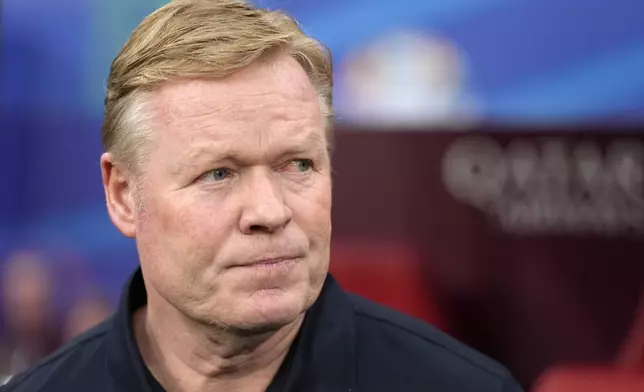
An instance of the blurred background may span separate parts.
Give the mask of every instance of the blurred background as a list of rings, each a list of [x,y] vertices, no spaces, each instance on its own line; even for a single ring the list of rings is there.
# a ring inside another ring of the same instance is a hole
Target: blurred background
[[[640,0],[261,0],[258,5],[284,9],[296,16],[306,32],[326,43],[333,51],[336,83],[337,138],[332,271],[346,288],[428,321],[508,366],[528,391],[644,391],[644,183],[644,3]],[[106,216],[99,166],[102,107],[109,64],[136,25],[165,0],[4,0],[1,4],[0,137],[0,377],[20,371],[83,330],[108,317],[116,305],[124,282],[138,262],[134,243],[120,235]]]

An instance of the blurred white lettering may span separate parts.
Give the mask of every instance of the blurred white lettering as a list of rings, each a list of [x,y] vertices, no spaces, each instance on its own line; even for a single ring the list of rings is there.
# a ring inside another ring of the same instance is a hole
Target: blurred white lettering
[[[448,192],[458,200],[484,211],[507,231],[515,233],[555,233],[616,235],[625,233],[644,234],[644,147],[640,141],[620,139],[612,142],[603,149],[599,143],[589,139],[574,143],[563,138],[515,139],[505,147],[490,138],[477,136],[458,139],[444,153],[442,166],[443,182]]]

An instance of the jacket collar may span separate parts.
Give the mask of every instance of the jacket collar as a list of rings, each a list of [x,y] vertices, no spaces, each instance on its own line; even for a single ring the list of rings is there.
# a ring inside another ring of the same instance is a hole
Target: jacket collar
[[[320,295],[314,304],[307,313],[301,328],[284,361],[267,392],[324,391],[356,391],[355,323],[353,308],[346,294],[336,282],[332,276],[328,275]],[[147,303],[147,296],[141,271],[139,267],[132,275],[124,289],[119,308],[111,321],[111,326],[106,336],[107,369],[114,384],[114,390],[131,392],[158,392],[162,390],[145,365],[135,342],[132,326],[134,312]]]

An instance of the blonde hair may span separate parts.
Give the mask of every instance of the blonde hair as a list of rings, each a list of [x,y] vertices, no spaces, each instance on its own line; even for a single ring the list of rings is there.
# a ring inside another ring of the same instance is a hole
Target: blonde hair
[[[223,78],[249,65],[271,52],[282,50],[294,57],[304,69],[317,93],[326,123],[327,141],[332,146],[332,68],[330,52],[323,44],[304,34],[294,19],[282,12],[260,9],[242,0],[174,0],[152,13],[137,27],[112,64],[108,81],[105,102],[105,115],[102,130],[102,142],[104,150],[112,153],[116,161],[126,164],[136,172],[141,164],[141,151],[152,130],[149,125],[150,113],[145,108],[145,96],[163,83],[184,78],[196,78],[215,79]]]

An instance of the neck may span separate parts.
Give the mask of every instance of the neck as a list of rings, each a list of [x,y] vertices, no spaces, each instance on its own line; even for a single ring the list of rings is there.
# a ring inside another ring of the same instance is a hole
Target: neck
[[[304,314],[290,324],[276,330],[254,334],[241,333],[199,324],[189,319],[168,304],[161,307],[149,302],[147,306],[138,310],[134,317],[134,329],[135,337],[144,361],[152,374],[167,391],[179,392],[188,391],[265,391],[281,365],[303,321]]]

